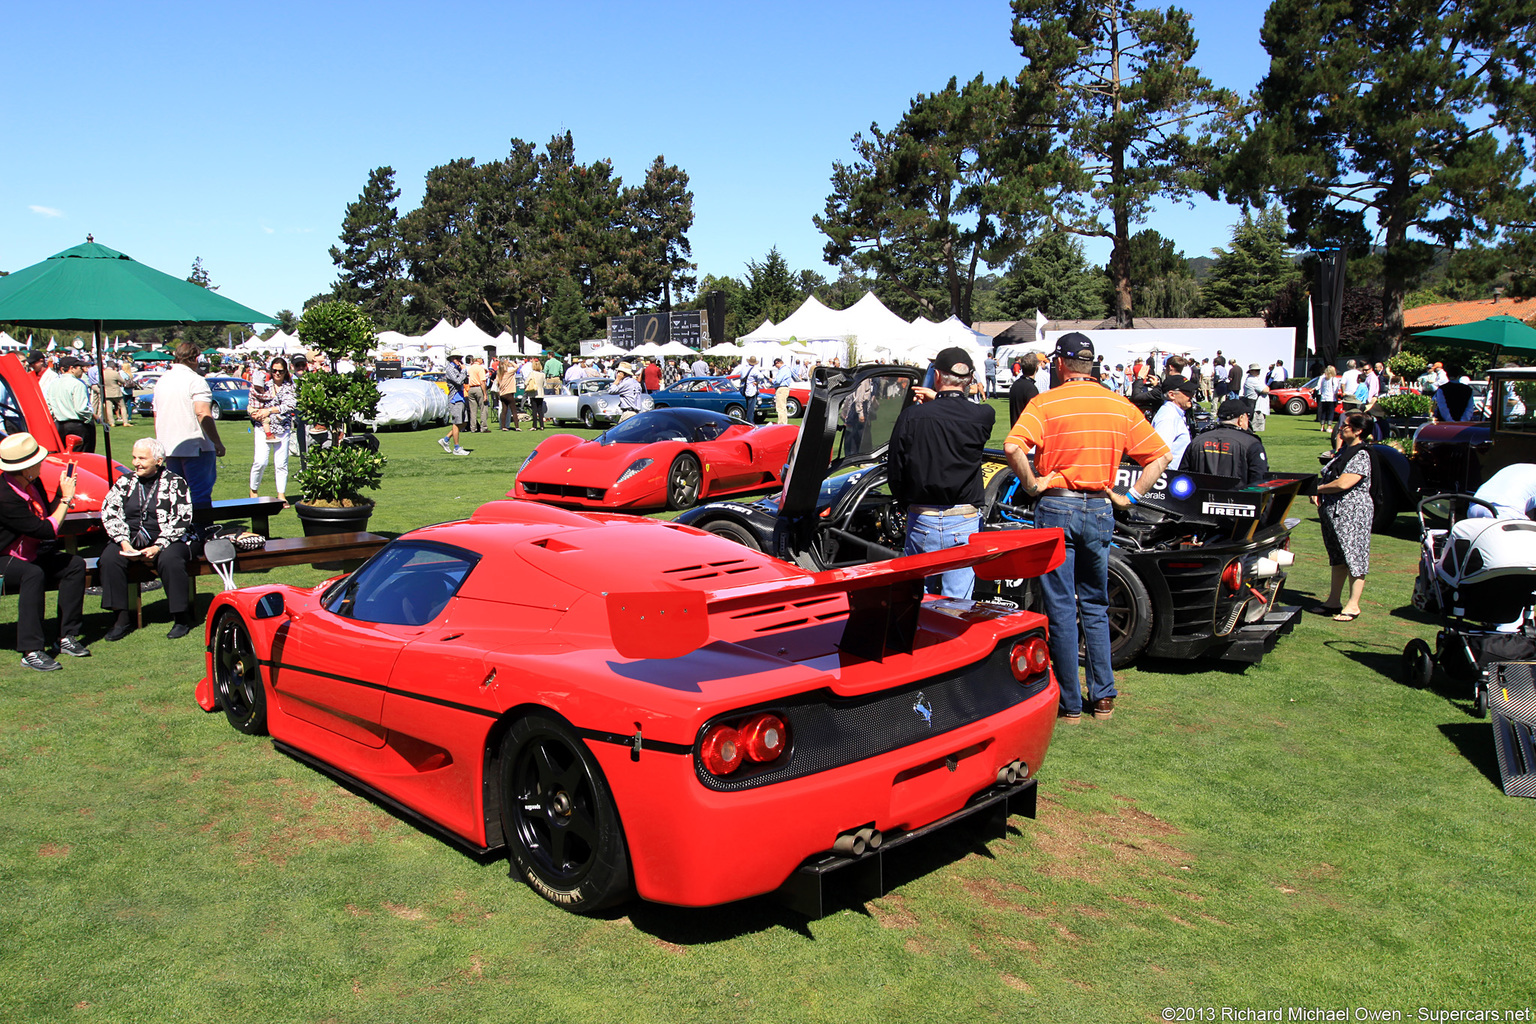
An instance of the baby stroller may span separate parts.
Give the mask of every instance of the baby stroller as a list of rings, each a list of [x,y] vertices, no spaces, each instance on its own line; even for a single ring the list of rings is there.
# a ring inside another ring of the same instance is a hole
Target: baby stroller
[[[1499,663],[1536,661],[1536,632],[1530,610],[1536,602],[1536,523],[1523,519],[1497,519],[1495,507],[1468,494],[1438,494],[1420,500],[1418,511],[1421,530],[1421,558],[1412,598],[1414,608],[1441,617],[1433,651],[1427,642],[1417,638],[1407,643],[1402,656],[1404,681],[1416,687],[1428,686],[1437,664],[1455,681],[1472,683],[1476,715],[1487,716],[1490,667]]]

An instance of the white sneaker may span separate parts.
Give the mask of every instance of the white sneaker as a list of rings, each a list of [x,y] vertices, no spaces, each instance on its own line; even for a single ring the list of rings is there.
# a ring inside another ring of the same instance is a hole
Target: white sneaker
[[[454,447],[446,436],[438,439],[438,442],[445,452],[453,453]]]
[[[451,449],[451,453],[455,455],[463,455],[467,456],[471,453],[461,446],[456,446]]]

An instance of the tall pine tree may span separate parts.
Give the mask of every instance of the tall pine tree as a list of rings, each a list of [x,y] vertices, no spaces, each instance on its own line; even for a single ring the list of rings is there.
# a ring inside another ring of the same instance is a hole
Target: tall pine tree
[[[1447,247],[1496,235],[1503,226],[1529,221],[1532,191],[1527,181],[1525,144],[1536,120],[1536,0],[1272,0],[1260,36],[1272,62],[1255,95],[1257,114],[1243,145],[1224,166],[1230,197],[1247,202],[1277,191],[1288,207],[1292,241],[1311,245],[1347,244],[1361,251],[1375,235],[1383,256],[1382,317],[1386,343],[1394,353],[1401,345],[1405,293],[1433,261],[1432,242]]]
[[[381,329],[401,330],[405,323],[402,243],[395,204],[400,194],[394,183],[394,170],[385,165],[370,171],[368,181],[358,200],[347,205],[340,233],[340,245],[331,247],[329,253],[340,272],[332,290],[336,299],[361,306]]]
[[[1275,209],[1262,211],[1256,219],[1245,212],[1242,222],[1233,227],[1231,248],[1213,248],[1215,259],[1203,288],[1204,314],[1210,317],[1262,317],[1277,294],[1290,282],[1300,276],[1300,270],[1285,251],[1286,230],[1282,213]]]

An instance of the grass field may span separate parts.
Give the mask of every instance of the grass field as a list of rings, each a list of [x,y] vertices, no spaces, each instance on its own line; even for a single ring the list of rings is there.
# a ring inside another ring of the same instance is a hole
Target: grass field
[[[1413,691],[1395,679],[1402,644],[1434,628],[1407,608],[1417,544],[1405,516],[1398,536],[1376,537],[1361,618],[1346,625],[1312,614],[1258,666],[1153,662],[1123,673],[1115,718],[1060,728],[1040,776],[1041,812],[985,846],[958,836],[911,851],[896,864],[903,884],[885,898],[808,923],[764,899],[705,911],[632,904],[592,920],[562,914],[507,877],[506,861],[472,859],[197,708],[191,696],[203,659],[197,640],[167,641],[163,597],[149,595],[147,628],[53,674],[32,673],[0,655],[0,777],[6,826],[0,833],[0,1021],[768,1021],[1145,1020],[1222,1018],[1222,1011],[1292,1007],[1399,1012],[1469,1008],[1523,1009],[1536,1003],[1531,961],[1532,803],[1501,795],[1489,729],[1454,687]],[[447,457],[427,431],[384,435],[389,467],[372,528],[387,533],[458,517],[505,492],[538,434],[465,435],[471,457]],[[1309,602],[1326,591],[1327,570],[1313,507],[1301,504],[1288,601]],[[1314,471],[1321,442],[1309,421],[1272,416],[1266,438],[1276,469]],[[243,496],[252,439],[229,421],[217,497]],[[240,580],[310,583],[326,574],[302,567]],[[14,642],[15,598],[0,600],[0,642]],[[87,598],[87,638],[100,638],[109,619]],[[299,532],[288,513],[273,520],[279,535]],[[114,431],[117,452],[143,430]],[[751,836],[721,836],[721,856]]]

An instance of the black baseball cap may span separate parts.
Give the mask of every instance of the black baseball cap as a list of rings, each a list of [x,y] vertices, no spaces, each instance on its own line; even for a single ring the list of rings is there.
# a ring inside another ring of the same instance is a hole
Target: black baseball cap
[[[57,367],[61,370],[65,370],[76,367],[85,367],[87,364],[80,358],[70,355],[65,355],[58,360]]]
[[[967,377],[973,375],[975,369],[970,354],[960,347],[949,347],[939,352],[934,361],[934,365],[937,371],[956,377]]]
[[[1197,393],[1197,386],[1191,381],[1182,375],[1172,374],[1165,377],[1161,383],[1161,388],[1166,395],[1176,391],[1182,392],[1193,398]]]
[[[1095,357],[1094,345],[1090,338],[1079,332],[1071,332],[1064,335],[1057,340],[1053,356],[1057,358],[1091,360]]]
[[[1254,404],[1249,400],[1241,398],[1229,398],[1222,402],[1218,411],[1218,420],[1223,421],[1233,421],[1243,415],[1252,415],[1254,411]]]

